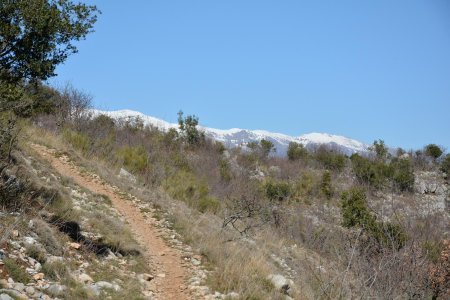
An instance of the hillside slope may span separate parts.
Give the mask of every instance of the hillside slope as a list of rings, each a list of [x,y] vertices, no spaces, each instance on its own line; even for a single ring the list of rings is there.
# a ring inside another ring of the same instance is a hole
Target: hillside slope
[[[246,145],[250,142],[257,142],[263,139],[271,141],[275,146],[277,155],[281,156],[285,156],[289,143],[294,142],[302,144],[309,149],[313,149],[322,145],[335,149],[345,154],[350,155],[354,153],[364,153],[368,152],[369,145],[363,143],[346,137],[322,133],[310,133],[295,137],[279,133],[275,133],[263,130],[251,130],[235,128],[224,130],[199,126],[200,130],[204,131],[205,135],[208,137],[221,142],[227,147],[232,148]],[[167,131],[172,128],[177,129],[178,125],[150,116],[145,115],[139,112],[128,110],[109,111],[91,110],[94,116],[102,114],[109,116],[119,121],[123,121],[132,120],[138,118],[142,120],[145,125],[152,126],[164,131]]]

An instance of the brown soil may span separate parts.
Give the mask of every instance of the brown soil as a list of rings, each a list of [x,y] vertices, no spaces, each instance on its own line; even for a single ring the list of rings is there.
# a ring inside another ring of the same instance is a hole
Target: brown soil
[[[151,269],[155,272],[153,281],[155,288],[155,295],[158,299],[177,300],[189,299],[186,281],[188,272],[182,264],[183,260],[179,251],[170,247],[162,238],[160,230],[154,227],[151,223],[152,220],[148,220],[132,202],[120,196],[112,186],[98,179],[93,178],[81,172],[78,167],[68,161],[67,157],[55,157],[55,151],[44,146],[31,143],[31,147],[41,156],[48,160],[54,169],[62,175],[73,179],[75,183],[95,193],[106,195],[111,199],[113,205],[126,219],[137,241],[144,250],[144,255],[149,263]]]

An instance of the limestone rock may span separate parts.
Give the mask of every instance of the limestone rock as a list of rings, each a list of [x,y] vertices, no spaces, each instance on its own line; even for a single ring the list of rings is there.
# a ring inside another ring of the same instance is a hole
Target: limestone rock
[[[79,282],[86,283],[91,283],[95,281],[89,276],[89,275],[85,273],[81,273],[77,278]]]
[[[53,295],[57,296],[63,294],[64,292],[67,288],[66,286],[58,284],[51,284],[47,289],[47,291]]]
[[[274,285],[275,289],[285,294],[289,294],[289,290],[291,289],[293,285],[293,281],[284,277],[283,275],[277,274],[272,274],[267,277],[267,279]]]
[[[145,274],[141,274],[137,275],[138,280],[142,283],[147,282],[148,282],[154,279],[154,276],[153,275],[144,273]]]
[[[0,294],[0,300],[15,300],[7,294]]]
[[[136,183],[137,182],[136,177],[129,172],[123,168],[121,168],[119,172],[119,173],[118,177],[126,179],[134,183]]]
[[[24,291],[25,287],[26,286],[22,283],[14,283],[12,287],[13,287],[13,289],[20,292]]]
[[[35,289],[31,286],[27,286],[25,289],[25,292],[29,295],[31,296],[32,295],[35,293]]]

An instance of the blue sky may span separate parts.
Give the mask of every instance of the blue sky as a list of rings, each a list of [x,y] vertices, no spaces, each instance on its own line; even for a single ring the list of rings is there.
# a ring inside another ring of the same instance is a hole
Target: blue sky
[[[201,125],[225,129],[235,127],[253,129],[262,129],[294,135],[312,132],[324,132],[346,136],[369,143],[376,139],[383,139],[388,145],[408,148],[419,148],[428,143],[437,143],[450,149],[450,0],[349,1],[284,1],[248,0],[206,1],[138,0],[130,1],[90,0],[103,11],[95,27],[96,32],[78,44],[79,52],[57,69],[58,76],[49,82],[56,85],[69,81],[76,87],[92,94],[96,108],[111,110],[127,108],[174,122],[180,109],[186,113],[199,116]]]

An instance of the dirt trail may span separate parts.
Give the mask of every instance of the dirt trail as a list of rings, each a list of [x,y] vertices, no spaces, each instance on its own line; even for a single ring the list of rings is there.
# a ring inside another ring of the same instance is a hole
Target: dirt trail
[[[149,262],[151,269],[155,271],[153,282],[156,288],[155,295],[157,299],[177,300],[190,299],[186,288],[187,269],[183,267],[181,254],[176,250],[167,245],[161,236],[159,230],[150,224],[149,220],[145,218],[138,208],[130,201],[125,199],[118,194],[111,185],[107,184],[99,179],[94,179],[82,173],[79,168],[69,162],[67,158],[55,156],[55,151],[43,146],[31,143],[31,147],[40,155],[49,161],[51,164],[60,174],[73,179],[75,183],[95,193],[106,195],[110,198],[114,206],[126,219],[136,239],[145,252],[143,253]]]

